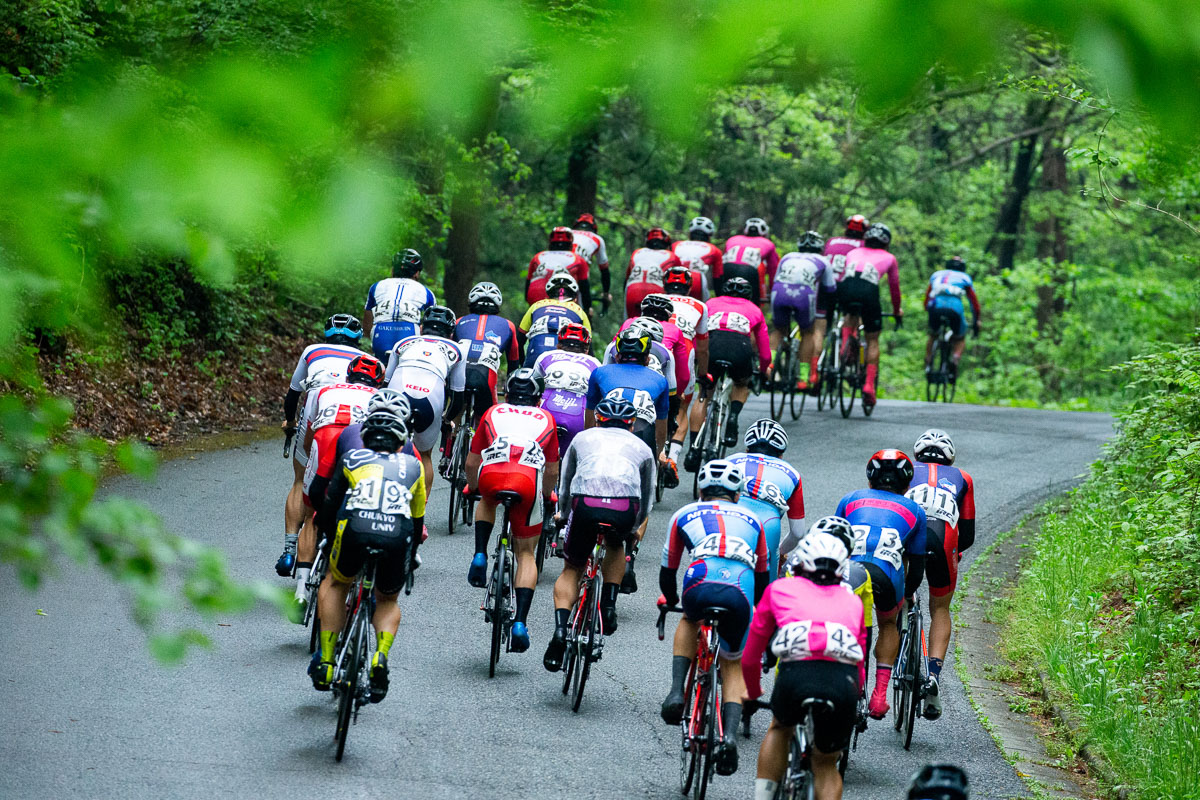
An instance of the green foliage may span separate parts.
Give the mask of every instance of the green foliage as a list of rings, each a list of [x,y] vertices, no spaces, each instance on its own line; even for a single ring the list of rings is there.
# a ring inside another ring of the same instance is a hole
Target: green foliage
[[[1200,715],[1197,711],[1200,687],[1196,664],[1200,657],[1200,451],[1200,346],[1193,344],[1164,348],[1154,355],[1137,359],[1121,368],[1136,398],[1120,417],[1120,433],[1085,484],[1071,495],[1065,508],[1044,518],[1035,552],[1019,583],[1005,634],[1010,657],[1017,663],[1039,665],[1081,718],[1086,739],[1111,765],[1135,797],[1200,798],[1194,776],[1200,765]]]

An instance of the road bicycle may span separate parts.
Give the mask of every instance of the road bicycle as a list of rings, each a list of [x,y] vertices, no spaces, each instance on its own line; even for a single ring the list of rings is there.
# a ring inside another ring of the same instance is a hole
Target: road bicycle
[[[779,348],[776,366],[776,379],[769,382],[771,417],[778,422],[783,416],[786,406],[793,421],[800,419],[808,393],[799,391],[797,387],[802,366],[800,355],[801,334],[798,325],[793,325]]]
[[[547,556],[553,554],[556,548],[558,539],[558,528],[550,522],[555,516],[555,505],[546,499],[543,503],[543,525],[535,551],[535,560],[538,577],[542,574],[545,560]]]
[[[814,707],[824,707],[832,711],[836,708],[830,700],[819,698],[807,698],[801,702],[801,718],[794,728],[794,733],[790,741],[787,765],[783,779],[778,785],[774,796],[775,800],[811,800],[814,795],[814,778],[812,770],[812,756],[814,732],[811,712]],[[771,710],[771,703],[759,700],[750,700],[744,705],[743,718],[748,725],[748,717],[756,710]]]
[[[899,655],[892,678],[894,727],[903,737],[905,750],[910,749],[914,724],[919,706],[923,704],[928,677],[927,645],[920,596],[914,596],[910,602],[905,600],[905,607],[898,622],[901,633]]]
[[[451,485],[448,515],[448,533],[453,535],[457,524],[469,525],[473,522],[474,508],[474,498],[464,492],[467,483],[466,462],[474,432],[472,423],[474,418],[473,395],[468,393],[460,423],[454,428],[448,466],[443,476]]]
[[[861,321],[862,307],[860,303],[850,303],[839,317],[837,325],[833,327],[838,332],[838,338],[848,316],[859,316],[860,322],[856,330],[852,330],[845,344],[840,350],[837,389],[838,405],[843,418],[848,418],[852,410],[855,398],[862,389],[866,380],[866,347],[864,326]],[[864,399],[860,404],[864,415],[869,417],[874,409],[874,403],[868,404]],[[882,317],[895,317],[891,314],[883,314]]]
[[[327,541],[326,537],[322,535],[318,543],[315,557],[305,584],[305,605],[302,624],[306,626],[311,626],[310,635],[310,653],[314,653],[319,645],[320,623],[319,616],[317,612],[319,589],[328,568],[328,557],[326,549]]]
[[[694,800],[704,800],[714,771],[717,750],[723,739],[722,698],[718,655],[719,641],[718,627],[720,619],[729,612],[726,608],[710,607],[703,610],[699,627],[697,651],[692,661],[685,684],[684,716],[680,724],[681,735],[680,788],[683,795],[693,794]],[[683,613],[683,609],[676,606],[660,605],[657,631],[660,642],[665,638],[665,620],[668,613]]]
[[[956,374],[951,369],[954,330],[943,319],[937,329],[931,363],[926,372],[926,393],[927,401],[934,402],[942,401],[948,403],[953,402],[956,390]]]
[[[723,458],[727,449],[724,440],[731,408],[731,396],[733,381],[730,375],[731,363],[723,360],[714,363],[723,374],[710,391],[706,415],[694,442],[691,446],[700,448],[702,453],[700,464]],[[693,499],[699,499],[699,468],[693,476]]]
[[[598,523],[597,539],[580,580],[580,589],[578,597],[571,611],[563,663],[564,677],[562,691],[564,695],[572,692],[572,711],[578,712],[592,663],[601,659],[605,637],[601,620],[600,603],[603,583],[602,566],[606,554],[605,541],[616,529],[610,524]]]
[[[370,687],[369,678],[370,654],[374,648],[374,634],[371,621],[375,611],[374,587],[378,561],[384,552],[377,548],[367,547],[364,565],[352,585],[347,597],[347,623],[339,636],[336,652],[334,675],[331,688],[338,707],[335,735],[337,762],[342,760],[349,726],[356,723],[359,708],[370,701]]]
[[[493,556],[493,564],[487,585],[484,603],[480,607],[484,612],[485,620],[491,627],[491,636],[489,666],[489,678],[494,676],[501,652],[511,649],[511,629],[515,619],[515,556],[510,544],[510,514],[513,507],[520,503],[522,497],[516,492],[503,490],[496,493],[502,509],[502,521]]]
[[[815,390],[818,411],[833,407],[835,403],[840,380],[841,367],[840,320],[838,324],[830,325],[827,330],[818,361],[818,383]]]

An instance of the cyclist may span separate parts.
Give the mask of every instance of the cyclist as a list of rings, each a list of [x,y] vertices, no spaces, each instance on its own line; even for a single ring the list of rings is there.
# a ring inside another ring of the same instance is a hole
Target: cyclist
[[[387,658],[402,616],[396,599],[406,577],[410,548],[423,524],[427,496],[421,461],[399,452],[408,438],[408,428],[400,417],[382,408],[366,416],[361,429],[364,447],[346,452],[320,510],[318,525],[331,542],[328,571],[318,593],[318,606],[321,625],[319,659],[310,664],[309,673],[315,689],[328,690],[333,678],[336,641],[345,623],[347,593],[350,585],[365,562],[367,547],[383,550],[376,572],[376,607],[372,621],[377,635],[377,646],[370,665],[371,702],[380,702],[389,690]]]
[[[453,339],[466,346],[465,390],[473,399],[474,418],[472,422],[477,423],[483,412],[497,402],[497,386],[502,358],[506,361],[507,371],[511,373],[520,366],[522,359],[520,343],[516,328],[510,320],[498,315],[504,298],[499,288],[492,282],[479,282],[468,293],[468,313],[457,320]]]
[[[868,709],[872,718],[882,719],[889,709],[887,690],[893,666],[899,650],[899,632],[894,622],[904,599],[912,596],[923,579],[926,545],[926,514],[920,506],[903,495],[913,478],[913,463],[904,452],[886,448],[872,455],[866,469],[869,488],[852,492],[842,498],[835,513],[851,522],[855,535],[852,558],[864,565],[870,575],[876,615],[880,623],[878,641],[875,648],[876,668],[875,682]]]
[[[644,246],[633,251],[627,268],[624,298],[626,318],[638,315],[642,299],[649,294],[662,292],[664,273],[671,267],[681,265],[679,260],[670,249],[671,241],[665,230],[659,227],[653,227],[648,230],[645,236]]]
[[[309,393],[306,413],[309,423],[306,439],[309,455],[303,483],[303,500],[307,508],[314,509],[320,507],[312,500],[313,484],[319,477],[326,486],[336,467],[337,443],[340,434],[348,424],[362,421],[371,398],[382,385],[384,376],[384,367],[376,358],[363,354],[349,363],[344,382],[327,385]],[[307,513],[299,534],[295,575],[297,583],[295,592],[296,602],[303,603],[307,596],[306,582],[315,556],[316,541],[311,514]]]
[[[407,397],[396,390],[381,387],[371,395],[366,407],[366,416],[381,409],[400,418],[408,428],[411,417],[411,407]],[[362,422],[352,422],[340,430],[337,438],[333,462],[336,468],[347,452],[363,448],[362,429]],[[318,474],[311,483],[308,490],[308,496],[314,511],[319,511],[324,501],[332,475],[324,476]],[[419,458],[410,437],[399,451],[403,454]]]
[[[870,575],[863,564],[851,559],[847,564],[847,574],[843,581],[859,598],[862,603],[867,645],[863,652],[869,652],[872,641],[874,600]],[[849,521],[841,517],[830,515],[817,520],[809,529],[806,536],[820,532],[836,536],[846,544],[848,551],[852,551],[855,538],[853,529]],[[786,573],[795,575],[798,565],[797,554],[799,546],[787,553],[784,559]]]
[[[392,277],[376,282],[370,287],[365,305],[364,326],[376,357],[383,360],[397,341],[417,333],[422,311],[437,302],[431,290],[416,279],[423,267],[422,257],[416,250],[408,249],[394,255],[392,261]]]
[[[412,411],[411,427],[413,440],[422,461],[427,495],[431,489],[433,478],[431,455],[440,434],[444,436],[446,421],[457,417],[462,410],[465,385],[466,346],[453,340],[457,319],[452,310],[444,306],[433,305],[423,311],[421,333],[396,343],[390,355],[386,375],[388,387],[400,391],[408,398]]]
[[[862,391],[864,404],[871,406],[875,404],[880,351],[879,334],[882,329],[882,311],[879,295],[879,283],[886,275],[897,331],[903,324],[903,314],[897,260],[887,249],[891,241],[891,231],[885,224],[876,222],[869,226],[864,235],[863,245],[846,254],[845,268],[838,278],[836,301],[839,309],[862,309],[859,314],[846,313],[846,322],[842,330],[843,347],[861,320],[864,328],[866,343],[866,376]]]
[[[726,241],[723,257],[722,280],[737,277],[745,278],[753,288],[751,298],[755,304],[764,303],[779,263],[779,255],[773,242],[768,238],[769,228],[766,222],[760,218],[753,217],[746,220],[742,234],[732,236]]]
[[[825,318],[830,298],[836,291],[836,283],[828,261],[822,254],[825,241],[816,231],[808,231],[797,241],[797,251],[787,254],[781,259],[771,294],[773,325],[771,336],[772,351],[777,353],[781,343],[794,322],[802,332],[799,353],[800,364],[808,364],[808,379],[800,378],[797,388],[802,391],[817,383],[817,371],[820,348],[825,334]]]
[[[560,327],[558,333],[558,349],[544,353],[534,362],[532,369],[545,386],[540,406],[552,415],[557,427],[561,453],[585,427],[587,391],[591,374],[601,363],[590,354],[590,333],[584,325],[577,323],[567,323]]]
[[[579,288],[574,278],[565,273],[556,273],[545,281],[545,290],[550,296],[536,302],[527,309],[518,326],[526,350],[524,366],[531,367],[542,354],[556,349],[558,332],[561,326],[568,323],[582,324],[590,333],[591,325],[587,312],[577,301]]]
[[[285,502],[284,549],[275,566],[277,574],[283,577],[291,576],[295,567],[298,536],[305,517],[304,494],[304,478],[308,460],[308,449],[306,445],[307,421],[302,411],[298,424],[295,420],[302,396],[320,386],[341,381],[350,362],[363,354],[357,345],[363,334],[363,329],[358,319],[348,314],[335,314],[327,319],[325,325],[324,343],[306,346],[297,362],[284,401],[284,418],[280,428],[293,438],[292,456],[293,482]],[[294,438],[299,432],[299,440]]]
[[[969,800],[970,796],[968,776],[962,768],[949,764],[928,764],[912,776],[908,787],[907,800]]]
[[[656,478],[654,453],[630,431],[637,412],[628,400],[619,397],[603,399],[595,409],[596,426],[577,435],[562,457],[561,490],[558,499],[559,517],[567,519],[563,570],[554,586],[555,630],[542,661],[551,672],[561,669],[571,608],[578,599],[581,575],[603,526],[610,526],[602,568],[603,582],[600,604],[603,631],[606,636],[616,631],[617,625],[615,605],[625,570],[627,545],[631,546],[638,529],[651,512]]]
[[[625,320],[617,334],[605,349],[602,364],[615,363],[619,334],[627,330],[634,330],[649,334],[652,340],[647,365],[654,371],[667,378],[671,403],[670,408],[674,408],[677,387],[673,353],[664,343],[665,339],[665,332],[661,323],[649,317],[641,316]]]
[[[738,417],[749,395],[749,382],[755,373],[768,374],[771,362],[770,342],[765,318],[760,308],[751,300],[752,288],[744,278],[727,275],[722,284],[721,293],[708,303],[709,317],[709,375],[703,382],[710,385],[722,378],[727,365],[734,385],[731,397],[730,414],[725,436],[725,445],[730,446],[736,445],[738,438]],[[684,463],[689,472],[697,470],[700,453],[693,446]],[[707,398],[702,397],[701,402],[707,409]]]
[[[699,216],[691,220],[688,227],[688,238],[673,243],[671,249],[682,264],[694,273],[699,272],[701,295],[695,295],[695,282],[686,293],[700,300],[707,301],[711,289],[715,288],[715,281],[721,277],[723,255],[721,249],[712,243],[711,239],[715,232],[715,226],[710,218]]]
[[[664,295],[651,295],[647,297],[665,296],[671,301],[673,310],[670,320],[692,344],[693,360],[692,376],[707,375],[709,354],[708,327],[709,322],[707,305],[688,294],[695,271],[676,267],[668,270],[664,277]],[[694,433],[698,431],[703,421],[703,411],[698,404],[693,409],[694,382],[690,382],[685,386],[676,387],[679,397],[678,412],[674,421],[674,430],[668,448],[667,459],[678,462],[685,435],[689,429]]]
[[[576,219],[573,234],[575,252],[591,265],[595,265],[600,271],[602,312],[606,312],[612,298],[611,292],[609,263],[604,239],[598,234],[594,214],[582,213]]]
[[[683,615],[674,635],[671,690],[661,705],[661,717],[669,725],[679,725],[684,712],[684,685],[697,645],[698,625],[706,608],[717,607],[727,610],[719,622],[719,656],[723,698],[722,715],[724,736],[718,748],[715,764],[718,774],[729,775],[737,770],[736,732],[741,716],[741,700],[746,690],[740,662],[755,604],[769,582],[767,545],[762,527],[755,517],[737,504],[745,477],[738,466],[724,459],[707,462],[699,473],[700,501],[680,507],[670,521],[658,579],[661,591],[660,604],[675,605],[680,602],[676,575],[684,550],[690,550],[693,560],[684,574],[682,601]]]
[[[865,675],[866,637],[862,602],[844,583],[850,554],[844,540],[826,532],[814,532],[803,539],[795,555],[796,576],[777,581],[768,586],[755,609],[742,662],[748,698],[762,695],[760,662],[767,645],[781,663],[771,699],[773,717],[760,747],[755,788],[755,800],[772,799],[785,770],[794,726],[802,720],[805,699],[825,700],[833,706],[813,705],[810,712],[813,725],[812,766],[814,796],[820,800],[841,798],[842,780],[837,767],[841,752],[848,746],[856,719],[856,707]]]
[[[869,226],[867,219],[862,215],[856,214],[846,218],[843,236],[829,238],[825,245],[824,254],[828,259],[833,269],[835,276],[840,276],[844,268],[846,254],[862,245],[865,232]]]
[[[975,505],[973,481],[968,473],[953,466],[956,452],[950,436],[941,429],[929,429],[918,438],[914,446],[914,476],[906,496],[922,507],[926,514],[926,574],[930,594],[929,673],[925,710],[926,719],[938,719],[943,711],[939,692],[940,674],[948,647],[952,626],[950,609],[957,581],[957,569],[961,554],[975,542]]]
[[[773,578],[780,574],[782,565],[781,555],[791,551],[804,535],[804,506],[802,482],[799,473],[781,457],[788,447],[788,435],[781,424],[766,418],[757,421],[747,429],[745,436],[746,452],[730,456],[729,460],[741,469],[747,479],[738,502],[755,516],[763,527],[767,542],[769,565],[768,573]],[[786,536],[781,535],[784,517],[788,520],[788,532]]]
[[[929,335],[927,341],[925,364],[926,375],[930,373],[935,337],[942,323],[948,325],[952,332],[952,351],[949,365],[951,380],[956,380],[958,366],[965,347],[965,338],[967,330],[963,297],[967,298],[971,305],[973,333],[978,337],[980,328],[980,305],[964,261],[961,257],[955,256],[946,261],[945,268],[933,273],[925,292],[925,307],[928,312]]]
[[[548,297],[546,282],[553,275],[560,272],[566,272],[575,280],[580,304],[587,312],[591,312],[591,302],[588,261],[575,252],[574,235],[571,229],[566,227],[556,227],[550,232],[547,250],[536,253],[531,260],[527,270],[526,289],[526,301],[531,305]]]
[[[475,508],[475,552],[468,571],[468,583],[481,589],[487,582],[487,547],[494,524],[499,491],[511,491],[520,494],[520,502],[509,511],[517,565],[515,577],[516,618],[511,631],[511,648],[517,652],[525,652],[529,646],[527,619],[537,580],[536,545],[542,533],[544,503],[549,502],[558,478],[559,448],[554,418],[538,406],[543,386],[531,368],[521,368],[510,374],[506,386],[506,402],[489,408],[473,438],[467,464],[469,494],[478,492],[480,498]]]

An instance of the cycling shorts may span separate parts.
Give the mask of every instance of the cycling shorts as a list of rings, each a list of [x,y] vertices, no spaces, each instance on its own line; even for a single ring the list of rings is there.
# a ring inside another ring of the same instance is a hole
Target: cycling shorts
[[[406,321],[378,321],[373,324],[371,345],[375,357],[386,364],[390,353],[395,344],[403,339],[416,335],[420,332],[418,323]]]
[[[563,555],[567,564],[580,569],[585,565],[602,530],[602,525],[611,526],[605,540],[605,546],[611,550],[627,546],[635,535],[640,503],[638,498],[606,498],[587,496],[572,497],[572,505],[566,529]]]
[[[831,754],[843,750],[849,745],[856,718],[859,693],[857,666],[824,660],[806,660],[781,664],[771,698],[772,713],[781,726],[792,727],[801,722],[803,701],[812,698],[828,700],[833,704],[833,709],[820,705],[811,708],[814,732],[813,745],[820,753]]]
[[[880,615],[888,615],[897,610],[903,595],[902,576],[899,585],[892,575],[879,564],[869,561],[859,561],[869,574],[874,602],[875,611]]]
[[[818,314],[815,290],[802,285],[777,284],[772,291],[772,325],[778,330],[787,332],[794,321],[802,331],[811,328]]]
[[[733,331],[716,330],[709,334],[709,371],[714,381],[718,381],[725,373],[725,367],[718,362],[726,362],[730,365],[729,372],[735,383],[743,385],[749,381],[759,363],[758,353],[750,336]]]
[[[498,400],[496,387],[497,383],[497,374],[484,364],[476,363],[466,363],[465,368],[465,396],[470,397],[473,403],[473,416],[472,424],[478,424],[484,412],[496,404]]]
[[[952,330],[955,338],[965,338],[967,331],[967,322],[963,313],[953,308],[934,308],[928,309],[928,324],[931,334],[936,333],[944,322]]]
[[[713,559],[693,562],[685,573],[681,598],[681,606],[686,617],[693,622],[702,622],[704,609],[715,607],[727,609],[717,625],[722,657],[731,660],[739,659],[744,648],[753,612],[753,571],[738,563],[731,572],[737,577],[726,580],[706,580],[707,575],[727,571],[718,568],[717,564],[723,565],[736,564],[726,559]]]
[[[844,279],[838,285],[836,298],[837,308],[844,313],[854,313],[860,316],[866,333],[876,333],[882,330],[882,308],[880,302],[880,291],[878,285],[860,277],[852,276]]]
[[[368,546],[385,551],[377,566],[376,577],[376,589],[382,594],[389,595],[398,593],[405,582],[408,552],[413,533],[413,521],[406,517],[398,517],[398,523],[395,530],[386,532],[368,530],[366,524],[356,525],[353,520],[340,519],[330,550],[329,570],[333,578],[342,583],[350,583],[364,565]]]
[[[874,597],[871,578],[864,564],[856,561],[849,561],[848,566],[847,581],[864,605],[864,626],[868,628],[872,627],[874,623],[873,616]]]
[[[540,536],[542,531],[541,474],[535,469],[517,464],[502,462],[483,466],[479,474],[478,492],[483,499],[499,505],[498,494],[501,490],[516,492],[521,500],[511,509],[509,518],[515,539],[525,539]]]
[[[656,429],[656,424],[646,422],[640,418],[636,418],[634,422],[632,432],[646,444],[650,449],[652,453],[657,453],[658,449]]]
[[[761,304],[763,295],[762,276],[757,268],[746,264],[732,263],[724,263],[722,269],[721,283],[732,277],[740,277],[746,279],[752,287],[752,295],[750,299],[756,304]]]
[[[319,477],[328,481],[332,476],[336,465],[337,443],[340,434],[347,426],[334,424],[329,424],[318,429],[315,433],[310,447],[309,456],[304,475],[303,486],[303,501],[309,508],[313,506],[309,496],[309,492],[314,480]]]
[[[308,421],[307,415],[308,397],[308,392],[306,391],[300,395],[299,404],[299,412],[296,430],[293,440],[292,449],[292,455],[294,462],[299,464],[303,472],[307,470],[309,449],[305,445]],[[315,388],[311,391],[320,391]]]
[[[956,588],[958,560],[958,532],[956,526],[949,526],[943,521],[930,518],[927,520],[926,537],[926,558],[925,567],[930,596],[943,597],[953,592]]]
[[[641,316],[640,303],[649,294],[661,293],[665,290],[662,285],[642,281],[627,284],[625,291],[625,309],[627,318]]]
[[[439,439],[445,400],[445,389],[441,380],[434,374],[422,369],[410,368],[399,374],[393,376],[389,387],[401,391],[408,398],[412,409],[411,426],[413,443],[417,450],[423,453],[431,451]]]
[[[522,366],[526,368],[533,368],[535,363],[540,356],[546,353],[557,349],[557,334],[542,334],[531,337],[528,341],[526,347],[526,356]]]
[[[549,412],[554,419],[558,432],[559,453],[564,453],[576,435],[584,429],[586,418],[586,396],[562,390],[548,389],[543,395],[540,407]]]

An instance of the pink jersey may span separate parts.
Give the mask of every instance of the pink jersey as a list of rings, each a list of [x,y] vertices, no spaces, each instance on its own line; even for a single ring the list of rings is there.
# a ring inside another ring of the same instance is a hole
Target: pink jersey
[[[765,318],[760,307],[748,299],[726,296],[718,296],[708,302],[709,331],[730,331],[752,337],[758,349],[761,369],[765,370],[771,362],[771,349],[768,329]]]
[[[649,283],[659,287],[663,286],[664,273],[671,267],[681,265],[679,259],[669,250],[647,248],[643,247],[636,250],[632,254],[627,268],[626,285],[641,283]]]
[[[815,660],[838,662],[858,667],[859,687],[864,685],[866,634],[863,603],[845,583],[822,587],[803,577],[786,577],[771,583],[756,606],[742,657],[743,672],[749,697],[756,698],[761,695],[761,657],[769,640],[773,652],[782,663]]]
[[[667,351],[671,353],[675,378],[675,389],[681,394],[689,392],[692,381],[692,343],[682,332],[679,327],[669,321],[660,323],[663,329],[664,335],[661,344]],[[620,331],[624,330],[633,324],[635,317],[623,321]]]
[[[691,296],[664,294],[658,294],[667,298],[673,303],[674,311],[669,321],[677,326],[686,338],[692,342],[707,338],[709,317],[707,305]]]
[[[773,281],[780,258],[773,242],[768,238],[738,234],[726,240],[723,259],[723,263],[740,263],[758,268],[762,285],[763,297],[767,296],[771,281]]]
[[[839,283],[849,277],[858,277],[878,286],[882,277],[886,276],[890,293],[893,313],[900,314],[901,295],[898,274],[898,264],[894,256],[886,250],[866,247],[858,247],[847,254],[843,272],[836,276]]]

